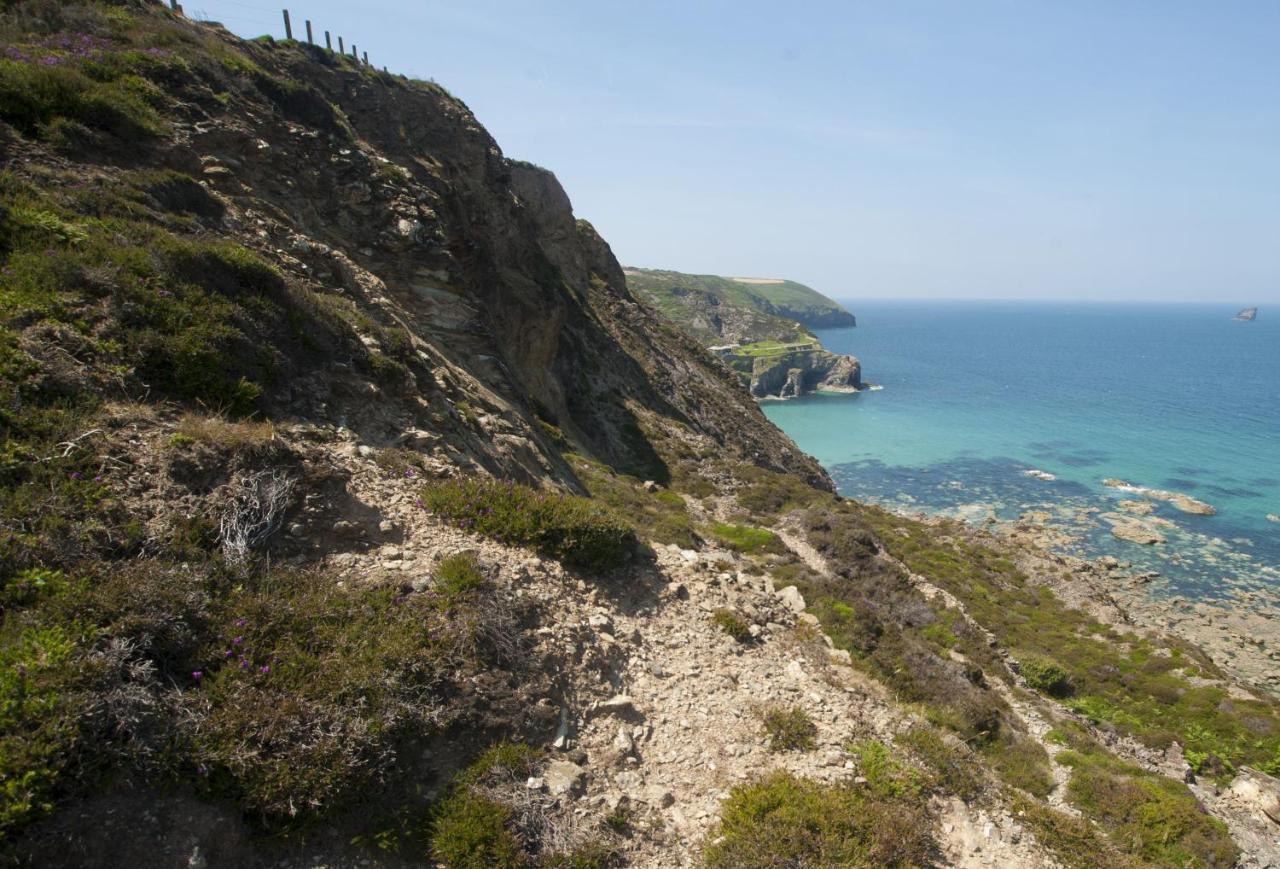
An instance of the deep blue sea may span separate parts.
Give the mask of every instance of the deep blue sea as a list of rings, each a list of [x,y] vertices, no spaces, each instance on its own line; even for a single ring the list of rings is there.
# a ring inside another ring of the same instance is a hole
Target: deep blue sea
[[[1030,512],[1068,535],[1058,549],[1090,557],[1109,554],[1161,573],[1158,590],[1212,600],[1239,588],[1280,587],[1280,525],[1266,516],[1280,514],[1280,309],[1262,308],[1256,322],[1234,322],[1237,305],[853,301],[845,303],[858,316],[858,328],[819,332],[827,349],[860,357],[866,380],[883,388],[852,395],[819,395],[763,405],[767,415],[828,469],[842,494],[906,511],[1008,521]],[[1214,506],[1217,515],[1197,517],[1155,500],[1152,516],[1140,517],[1168,538],[1165,543],[1144,547],[1112,536],[1111,522],[1126,515],[1117,502],[1143,498],[1101,485],[1104,478],[1122,478],[1137,486],[1181,492]],[[1049,482],[1025,474],[1032,468],[1057,476]]]

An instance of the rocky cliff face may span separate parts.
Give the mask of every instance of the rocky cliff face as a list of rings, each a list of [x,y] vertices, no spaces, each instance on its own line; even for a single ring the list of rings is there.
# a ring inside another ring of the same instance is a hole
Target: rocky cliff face
[[[862,387],[860,362],[854,357],[833,354],[820,350],[753,358],[748,390],[757,398],[773,397],[790,398],[816,391],[841,392],[856,392]]]

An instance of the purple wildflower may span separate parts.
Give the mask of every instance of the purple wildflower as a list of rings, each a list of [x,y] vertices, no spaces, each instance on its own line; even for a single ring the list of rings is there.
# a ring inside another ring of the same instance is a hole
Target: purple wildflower
[[[269,673],[270,669],[270,665],[264,665],[259,668],[259,674],[265,674]]]
[[[232,640],[232,644],[237,646],[242,644],[243,640],[243,636],[237,636]]]
[[[192,680],[199,682],[203,677],[203,672],[200,670],[196,670],[191,673]]]

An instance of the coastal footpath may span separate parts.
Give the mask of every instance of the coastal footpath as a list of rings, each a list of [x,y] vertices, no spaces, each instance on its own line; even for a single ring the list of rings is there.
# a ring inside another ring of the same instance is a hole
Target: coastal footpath
[[[297,41],[244,40],[157,3],[19,0],[0,11],[0,376],[0,858],[11,865],[207,867],[420,866],[1263,866],[1280,864],[1280,703],[1177,636],[1095,613],[1069,565],[953,524],[920,521],[836,496],[828,474],[766,420],[739,374],[634,292],[606,242],[573,209],[552,172],[508,158],[462,102],[434,83],[413,81]]]

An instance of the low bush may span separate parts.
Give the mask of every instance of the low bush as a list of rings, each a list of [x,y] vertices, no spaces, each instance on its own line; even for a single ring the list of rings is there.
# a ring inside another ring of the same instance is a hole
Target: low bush
[[[447,606],[451,606],[488,587],[488,582],[474,555],[467,553],[460,553],[443,558],[433,569],[435,591],[441,596]]]
[[[986,789],[979,761],[964,744],[926,725],[918,725],[895,737],[895,743],[909,749],[928,771],[927,786],[932,790],[959,797],[967,802],[976,798]]]
[[[779,867],[860,866],[917,866],[930,864],[932,845],[929,831],[932,826],[920,801],[907,796],[895,797],[843,785],[826,785],[796,777],[786,772],[776,772],[758,781],[734,786],[721,808],[721,820],[711,832],[704,853],[705,864],[713,869],[773,869]]]
[[[712,621],[728,635],[739,642],[746,642],[751,639],[750,627],[744,619],[732,610],[725,608],[721,608],[714,611],[712,615]]]
[[[769,741],[770,750],[777,752],[800,751],[809,751],[814,748],[817,729],[811,718],[804,710],[797,707],[788,708],[772,707],[764,711],[762,717],[764,731]]]
[[[1064,697],[1070,694],[1071,690],[1070,680],[1062,667],[1050,659],[1035,655],[1022,655],[1017,658],[1019,671],[1031,688],[1054,697]]]
[[[617,473],[607,466],[581,456],[574,455],[569,457],[575,470],[592,497],[620,516],[625,516],[643,538],[666,544],[676,544],[683,548],[696,548],[701,544],[682,496],[668,489],[649,492],[644,489],[642,479]]]
[[[1110,839],[1123,851],[1157,866],[1178,867],[1186,866],[1229,867],[1235,864],[1239,853],[1224,824],[1207,814],[1183,784],[1102,754],[1065,751],[1058,754],[1058,761],[1073,769],[1067,791],[1069,800],[1107,831]]]
[[[422,490],[422,504],[438,517],[462,529],[495,539],[508,545],[529,546],[572,567],[598,571],[618,566],[626,560],[636,542],[634,532],[629,526],[589,499],[535,490],[518,483],[466,478],[431,483]]]
[[[889,746],[877,740],[868,740],[851,745],[848,750],[856,757],[858,773],[866,780],[865,785],[875,796],[884,799],[918,798],[923,790],[923,778],[917,770],[895,758]]]
[[[1044,747],[1032,738],[1006,731],[998,739],[982,747],[981,754],[1004,783],[1023,790],[1039,798],[1047,797],[1055,785],[1050,766],[1051,761]]]

